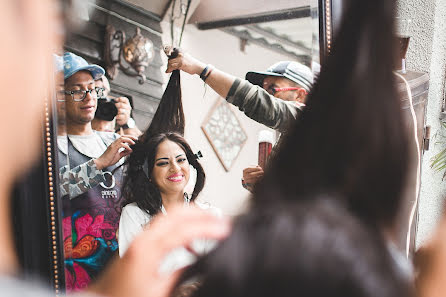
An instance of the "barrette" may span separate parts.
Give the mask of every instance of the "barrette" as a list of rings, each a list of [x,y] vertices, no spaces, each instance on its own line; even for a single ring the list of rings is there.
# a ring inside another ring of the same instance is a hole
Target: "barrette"
[[[194,155],[197,160],[203,157],[202,153],[200,152],[202,151],[199,151],[195,154]]]

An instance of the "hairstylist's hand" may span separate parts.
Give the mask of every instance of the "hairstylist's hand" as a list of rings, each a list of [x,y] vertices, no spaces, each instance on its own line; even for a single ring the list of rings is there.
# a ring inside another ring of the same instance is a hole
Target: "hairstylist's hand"
[[[243,180],[248,184],[255,184],[262,176],[263,178],[264,173],[263,169],[259,166],[258,165],[256,166],[251,166],[243,170]]]
[[[132,152],[130,145],[134,145],[138,137],[128,135],[124,135],[117,139],[112,143],[108,147],[104,153],[98,158],[94,160],[95,163],[98,170],[101,170],[107,167],[115,164],[122,158],[128,155]]]
[[[166,73],[169,73],[175,70],[181,70],[188,73],[192,75],[195,74],[200,75],[203,70],[207,65],[196,59],[190,55],[180,50],[178,56],[175,58],[168,60],[168,64],[167,68]],[[171,53],[173,47],[167,46],[163,48],[167,56]]]
[[[189,246],[194,239],[201,238],[222,239],[230,233],[230,226],[227,220],[222,219],[198,209],[178,207],[169,211],[169,216],[157,216],[152,222],[149,228],[137,237],[132,243],[123,258],[117,260],[106,271],[98,282],[90,287],[91,291],[104,296],[165,297],[169,296],[182,270],[167,275],[159,273],[159,268],[166,255],[174,249],[183,246]]]

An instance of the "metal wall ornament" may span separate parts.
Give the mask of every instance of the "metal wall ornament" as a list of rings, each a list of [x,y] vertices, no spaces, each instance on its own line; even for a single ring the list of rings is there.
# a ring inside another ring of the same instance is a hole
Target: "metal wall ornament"
[[[228,103],[224,100],[219,98],[215,106],[211,110],[201,128],[223,166],[226,171],[229,171],[242,149],[247,139],[247,135],[240,123],[236,115]]]
[[[127,40],[123,31],[117,30],[111,25],[107,25],[106,29],[104,57],[107,75],[113,80],[121,69],[126,75],[139,77],[139,83],[142,84],[147,80],[144,72],[147,66],[148,67],[154,56],[154,47],[152,41],[142,35],[139,27],[136,27],[136,32],[134,36]]]

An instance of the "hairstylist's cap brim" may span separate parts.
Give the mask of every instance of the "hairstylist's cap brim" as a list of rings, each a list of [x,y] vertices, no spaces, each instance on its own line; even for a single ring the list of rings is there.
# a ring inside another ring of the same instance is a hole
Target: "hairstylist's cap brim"
[[[101,67],[97,65],[93,64],[90,65],[85,59],[70,52],[66,52],[63,57],[64,69],[64,79],[67,79],[76,73],[80,71],[86,71],[90,72],[94,80],[101,78],[105,74],[105,70]]]
[[[310,68],[297,62],[287,61],[281,61],[271,66],[264,72],[255,72],[251,71],[246,74],[246,79],[253,84],[263,87],[263,81],[266,76],[284,77],[296,83],[308,91],[310,91],[311,87],[313,83],[313,73]]]

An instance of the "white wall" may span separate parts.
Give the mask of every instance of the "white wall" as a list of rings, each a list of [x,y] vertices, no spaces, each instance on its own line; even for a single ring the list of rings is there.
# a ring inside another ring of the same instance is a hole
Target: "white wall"
[[[445,197],[446,181],[442,181],[442,173],[430,169],[431,158],[443,148],[445,144],[435,144],[436,140],[435,136],[441,133],[439,117],[443,92],[443,81],[445,76],[446,54],[446,6],[443,0],[399,0],[398,7],[398,14],[405,18],[412,18],[412,35],[409,47],[407,63],[408,69],[418,71],[428,72],[430,76],[429,92],[426,119],[426,124],[432,126],[431,133],[432,137],[430,150],[425,152],[423,157],[421,186],[418,215],[417,246],[423,243],[429,236],[438,222],[442,212],[442,206]]]
[[[257,165],[258,151],[257,135],[259,131],[268,128],[255,122],[247,117],[235,107],[231,106],[248,136],[247,141],[229,172],[225,171],[201,129],[201,126],[219,97],[211,88],[206,87],[199,77],[182,73],[181,79],[184,109],[186,120],[186,127],[185,136],[189,143],[195,151],[201,150],[204,157],[201,161],[207,176],[206,184],[200,199],[206,201],[222,209],[225,214],[234,215],[240,212],[246,205],[249,200],[249,193],[241,185],[242,170],[249,165]],[[243,79],[247,71],[252,70],[264,71],[275,62],[283,60],[290,60],[286,57],[255,45],[247,45],[245,54],[239,50],[239,39],[219,30],[211,30],[203,31],[199,30],[193,25],[186,25],[181,47],[195,57],[202,61],[213,65],[218,68]],[[163,40],[166,45],[170,43],[170,31],[168,23],[163,23]]]

